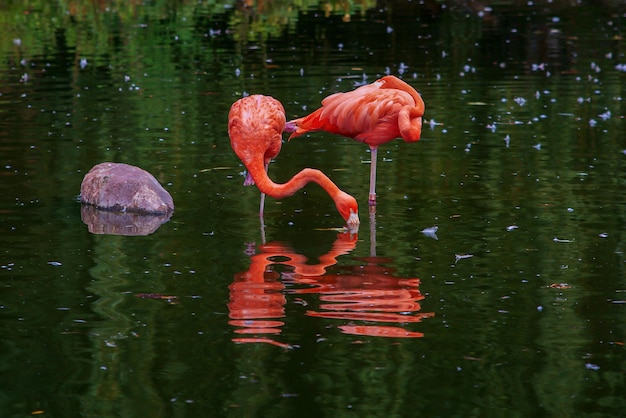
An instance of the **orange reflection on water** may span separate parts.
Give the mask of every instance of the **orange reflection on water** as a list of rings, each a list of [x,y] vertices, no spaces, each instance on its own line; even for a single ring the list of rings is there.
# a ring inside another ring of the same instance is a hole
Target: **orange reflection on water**
[[[274,343],[273,339],[257,336],[265,334],[279,334],[284,322],[278,319],[284,317],[284,306],[286,302],[286,298],[283,292],[284,286],[280,280],[280,274],[271,270],[273,262],[268,255],[262,252],[251,256],[251,265],[247,271],[236,274],[233,283],[229,286],[230,294],[230,301],[228,305],[230,319],[229,324],[236,327],[235,334],[254,335],[254,337],[233,338],[234,342],[263,342]]]
[[[230,287],[229,324],[237,328],[233,331],[239,335],[232,340],[237,343],[266,343],[288,348],[292,346],[277,340],[284,324],[286,295],[318,294],[320,302],[319,309],[306,311],[309,316],[344,321],[338,327],[343,333],[364,336],[416,338],[423,337],[422,333],[408,330],[404,326],[420,322],[425,318],[433,317],[434,313],[422,313],[419,301],[425,299],[419,289],[420,282],[419,278],[404,278],[395,276],[395,269],[389,266],[391,259],[374,256],[354,259],[358,264],[337,267],[337,258],[352,251],[356,247],[357,238],[355,234],[340,233],[329,252],[319,257],[319,263],[311,265],[306,257],[295,252],[289,244],[276,242],[259,245],[258,249],[249,248],[251,264],[248,270],[237,274]],[[285,283],[293,286],[286,290]]]
[[[247,271],[236,274],[233,283],[229,286],[230,294],[229,311],[230,325],[237,327],[235,333],[247,336],[232,338],[235,343],[267,343],[289,348],[289,344],[279,342],[271,337],[280,334],[284,322],[280,319],[285,317],[284,306],[286,302],[285,287],[281,280],[281,274],[273,269],[279,264],[291,270],[289,275],[298,276],[318,276],[326,273],[326,268],[337,263],[336,258],[350,252],[356,245],[357,238],[356,234],[340,233],[329,252],[319,258],[319,264],[308,264],[308,259],[304,256],[295,252],[287,243],[273,242],[260,245],[256,254],[254,248],[248,248],[247,252],[251,254],[250,258],[251,264]]]
[[[391,260],[380,257],[368,257],[360,260],[362,264],[337,268],[335,272],[316,277],[296,277],[294,282],[312,287],[293,290],[297,294],[319,294],[321,303],[318,311],[311,310],[306,313],[310,316],[349,321],[339,327],[344,333],[367,336],[416,338],[423,337],[422,333],[406,330],[402,325],[420,322],[425,318],[433,317],[434,313],[420,313],[421,307],[418,302],[425,298],[419,290],[420,280],[416,278],[403,278],[394,276],[395,270],[387,265]],[[379,323],[398,324],[396,325],[383,325]],[[354,321],[364,322],[359,324]]]

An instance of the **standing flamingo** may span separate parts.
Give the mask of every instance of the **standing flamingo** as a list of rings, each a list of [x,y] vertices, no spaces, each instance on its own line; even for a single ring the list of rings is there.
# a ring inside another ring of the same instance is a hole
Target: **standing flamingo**
[[[256,184],[261,193],[260,215],[263,214],[265,193],[277,199],[290,196],[310,182],[314,182],[320,185],[332,198],[338,211],[346,221],[350,230],[358,227],[359,223],[357,202],[352,196],[342,191],[324,174],[317,169],[306,168],[299,172],[286,183],[282,184],[275,183],[267,176],[267,170],[271,159],[277,156],[280,151],[282,143],[282,133],[285,127],[286,120],[284,108],[280,102],[272,97],[260,95],[252,95],[238,100],[232,105],[229,113],[228,130],[232,148],[245,165],[247,170],[244,186]]]
[[[406,142],[414,142],[420,139],[423,115],[425,107],[421,97],[413,87],[394,76],[386,76],[371,84],[362,86],[350,92],[341,92],[333,94],[323,99],[321,107],[307,116],[290,121],[286,125],[286,132],[292,132],[290,139],[311,131],[325,131],[352,138],[369,146],[371,150],[369,205],[376,205],[376,163],[378,146],[401,136]]]

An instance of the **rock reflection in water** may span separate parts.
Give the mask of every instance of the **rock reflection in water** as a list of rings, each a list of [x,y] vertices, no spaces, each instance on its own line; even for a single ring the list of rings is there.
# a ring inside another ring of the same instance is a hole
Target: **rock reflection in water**
[[[144,236],[152,234],[163,224],[169,221],[172,215],[172,212],[161,215],[151,215],[126,212],[117,212],[98,209],[91,205],[82,204],[81,207],[81,219],[88,227],[89,232],[93,234],[101,234],[131,236]]]

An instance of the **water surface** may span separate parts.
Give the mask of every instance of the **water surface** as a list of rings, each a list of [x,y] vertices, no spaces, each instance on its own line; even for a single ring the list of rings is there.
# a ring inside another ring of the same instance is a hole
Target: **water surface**
[[[624,412],[625,261],[624,256],[626,144],[623,137],[624,13],[622,6],[502,5],[480,10],[449,4],[444,7],[369,4],[326,12],[277,2],[254,13],[236,7],[183,2],[103,7],[79,4],[72,8],[4,6],[0,72],[0,308],[2,324],[0,406],[4,416],[364,416],[618,416]],[[350,90],[390,72],[403,78],[421,93],[427,106],[422,140],[411,145],[397,139],[379,149],[377,214],[367,214],[369,151],[364,144],[320,132],[288,142],[270,167],[270,176],[281,183],[306,166],[319,168],[359,201],[362,224],[357,236],[341,232],[342,222],[329,197],[315,184],[284,200],[267,199],[263,229],[258,214],[259,192],[243,185],[243,167],[229,146],[226,123],[229,106],[242,95],[260,93],[280,99],[290,119],[314,110],[327,94]],[[177,209],[170,220],[149,236],[93,235],[83,222],[77,197],[84,174],[103,160],[133,164],[152,172],[172,195]]]

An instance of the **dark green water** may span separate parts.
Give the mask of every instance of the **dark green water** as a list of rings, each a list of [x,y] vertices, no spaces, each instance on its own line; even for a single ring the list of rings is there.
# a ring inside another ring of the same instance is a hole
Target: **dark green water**
[[[622,416],[626,408],[626,258],[626,140],[624,136],[625,10],[622,5],[566,7],[532,3],[481,10],[396,3],[388,7],[353,8],[347,23],[341,10],[327,17],[316,8],[301,10],[289,2],[273,2],[249,17],[238,8],[199,2],[156,2],[146,5],[38,4],[0,6],[3,29],[0,53],[0,415],[68,417],[208,417],[212,416],[281,417]],[[265,93],[282,101],[290,119],[316,109],[323,97],[390,73],[400,75],[424,96],[427,120],[420,143],[391,142],[379,149],[377,213],[370,218],[367,207],[369,153],[365,145],[322,132],[288,142],[270,167],[270,176],[281,183],[306,166],[319,168],[359,201],[362,225],[357,237],[335,231],[343,223],[326,193],[311,184],[291,198],[266,201],[264,240],[258,214],[259,192],[243,185],[242,166],[230,148],[226,123],[229,106],[244,94]],[[83,222],[77,197],[84,174],[103,160],[137,165],[154,174],[173,196],[177,211],[154,234],[139,237],[91,234]],[[422,232],[436,226],[436,236]]]

